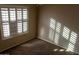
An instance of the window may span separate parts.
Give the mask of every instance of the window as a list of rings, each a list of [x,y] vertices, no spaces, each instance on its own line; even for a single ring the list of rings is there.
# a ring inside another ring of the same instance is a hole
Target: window
[[[28,25],[27,18],[27,9],[22,9],[24,10],[20,9],[17,9],[17,16],[18,24],[17,22],[18,33],[19,33],[27,31],[27,23]],[[23,17],[23,18],[22,19],[22,17]]]
[[[22,9],[17,9],[17,31],[18,33],[22,33]]]
[[[16,21],[16,19],[15,8],[9,8],[10,16],[10,20],[11,22]]]
[[[0,8],[1,10],[1,16],[2,20],[1,18],[2,27],[2,31],[3,35],[2,34],[3,38],[11,37],[9,36],[14,36],[16,34],[27,32],[28,28],[28,20],[27,9],[25,8]]]
[[[4,37],[6,37],[10,36],[10,27],[9,29],[10,25],[9,27],[9,21],[8,12],[8,8],[1,8],[2,21],[2,25],[3,33]]]
[[[9,23],[3,23],[3,31],[4,37],[6,37],[10,35]]]
[[[63,37],[67,39],[69,38],[69,36],[70,30],[66,27],[64,25],[63,33]]]

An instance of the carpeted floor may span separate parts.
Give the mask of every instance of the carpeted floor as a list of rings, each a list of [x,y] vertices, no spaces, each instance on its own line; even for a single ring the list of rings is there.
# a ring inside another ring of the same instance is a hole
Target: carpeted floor
[[[15,47],[7,50],[1,53],[1,54],[10,55],[77,55],[75,54],[76,53],[68,52],[64,49],[60,47],[53,44],[51,44],[40,39],[33,39],[21,45]]]

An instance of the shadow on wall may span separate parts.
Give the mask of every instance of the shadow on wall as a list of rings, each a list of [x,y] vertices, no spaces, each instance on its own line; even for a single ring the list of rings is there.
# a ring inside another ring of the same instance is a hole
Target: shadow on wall
[[[71,30],[70,29],[59,22],[55,20],[52,18],[50,19],[50,23],[49,27],[50,25],[49,32],[49,36],[48,34],[49,39],[53,41],[56,45],[63,46],[63,47],[68,46],[66,47],[67,51],[75,52],[74,51],[74,49],[78,35],[78,34]],[[63,39],[62,40],[62,38],[63,38]],[[61,43],[61,41],[62,41],[62,42]]]

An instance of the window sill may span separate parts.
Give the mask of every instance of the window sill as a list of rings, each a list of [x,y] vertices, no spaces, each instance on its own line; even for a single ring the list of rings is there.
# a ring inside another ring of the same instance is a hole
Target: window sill
[[[2,40],[5,40],[13,38],[20,36],[21,36],[28,33],[30,31],[26,31],[26,32],[15,34],[14,36],[10,36],[5,38],[2,38]]]

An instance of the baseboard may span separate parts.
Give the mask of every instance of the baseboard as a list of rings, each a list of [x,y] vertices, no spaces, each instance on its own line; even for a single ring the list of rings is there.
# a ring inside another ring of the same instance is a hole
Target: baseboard
[[[62,48],[67,49],[54,43],[53,41],[45,39],[46,38],[39,37],[38,38],[47,42],[58,46]]]

